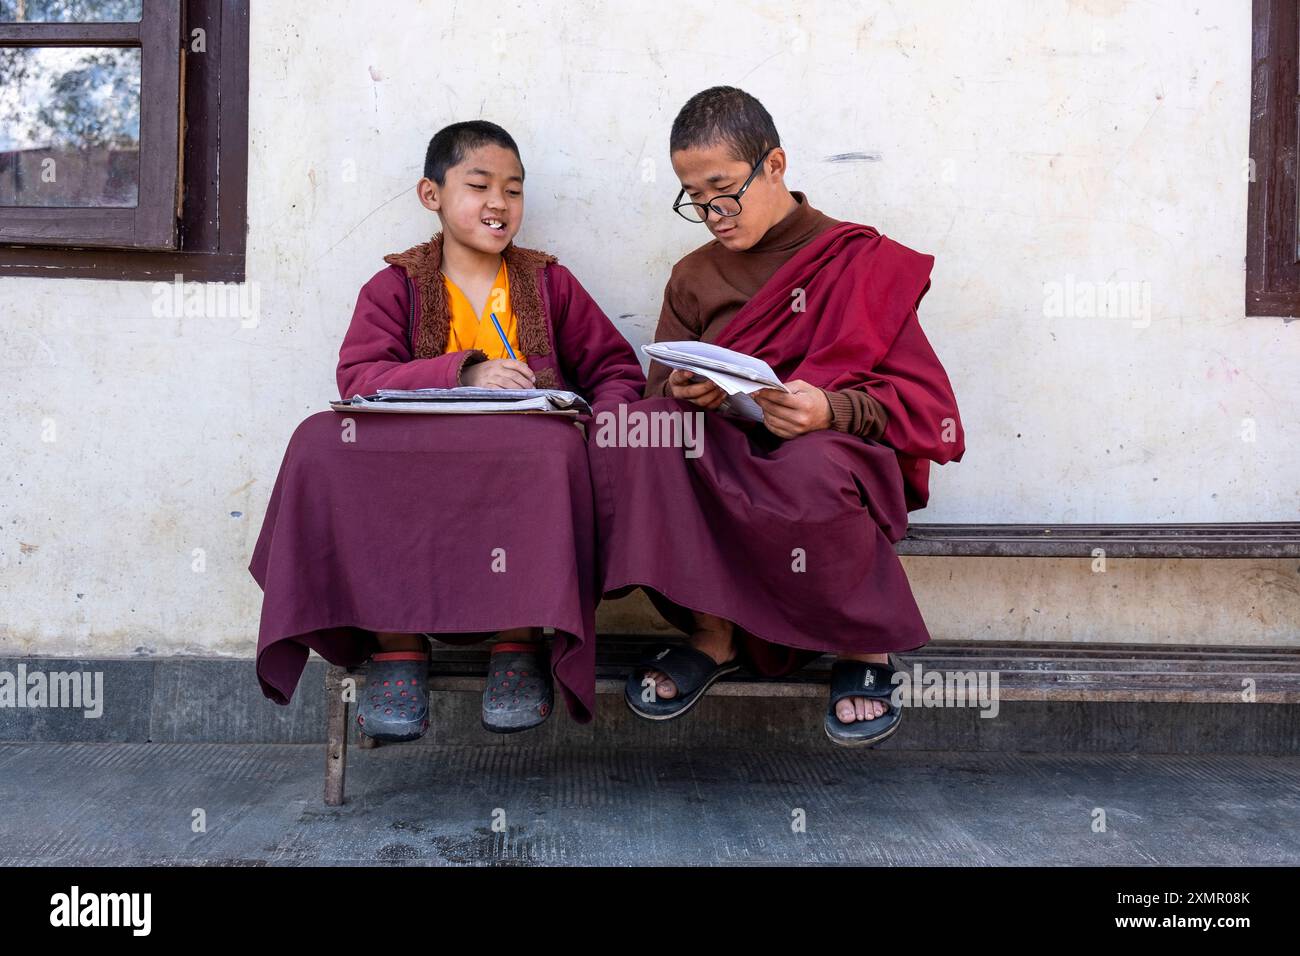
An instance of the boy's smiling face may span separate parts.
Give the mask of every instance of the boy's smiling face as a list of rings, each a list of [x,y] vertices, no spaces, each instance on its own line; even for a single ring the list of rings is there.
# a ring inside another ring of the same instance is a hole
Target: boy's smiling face
[[[735,217],[723,217],[710,209],[705,223],[711,234],[726,248],[733,251],[743,251],[751,247],[790,211],[791,195],[784,184],[786,157],[782,148],[777,147],[768,154],[760,170],[740,199],[741,212]],[[737,158],[729,144],[718,142],[710,145],[681,150],[671,153],[671,163],[689,201],[705,204],[718,195],[733,194],[741,189],[754,167],[747,161]]]
[[[440,215],[445,236],[472,250],[486,254],[499,254],[511,242],[522,224],[524,212],[523,187],[523,171],[518,157],[510,150],[490,143],[467,152],[462,161],[448,168],[441,186],[426,177],[420,180],[418,191],[421,204]]]

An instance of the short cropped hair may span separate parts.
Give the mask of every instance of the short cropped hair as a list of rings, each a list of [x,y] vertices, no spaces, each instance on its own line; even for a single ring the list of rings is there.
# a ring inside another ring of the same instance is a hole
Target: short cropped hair
[[[431,139],[426,150],[424,165],[424,176],[441,186],[445,183],[446,171],[464,160],[468,152],[486,145],[494,145],[510,150],[520,159],[521,175],[523,166],[517,144],[508,132],[496,124],[481,119],[451,124],[438,131]]]
[[[670,152],[724,143],[729,147],[736,159],[755,165],[766,151],[780,145],[779,135],[769,112],[754,96],[734,87],[717,86],[693,95],[680,110],[673,123],[670,135]]]

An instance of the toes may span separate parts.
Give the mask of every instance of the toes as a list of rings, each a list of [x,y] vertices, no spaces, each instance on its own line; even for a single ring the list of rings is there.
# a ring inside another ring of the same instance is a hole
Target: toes
[[[663,699],[672,699],[676,693],[676,689],[675,685],[666,675],[661,672],[651,670],[646,675],[656,681],[655,691],[656,697]]]
[[[850,723],[857,721],[876,719],[884,713],[886,709],[885,703],[876,699],[857,697],[841,700],[836,706],[836,714],[842,723]]]

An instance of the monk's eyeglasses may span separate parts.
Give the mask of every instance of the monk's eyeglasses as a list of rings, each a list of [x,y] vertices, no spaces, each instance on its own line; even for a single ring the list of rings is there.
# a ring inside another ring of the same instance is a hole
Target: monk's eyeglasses
[[[765,151],[754,166],[749,176],[736,193],[716,196],[707,203],[682,202],[686,189],[681,189],[673,206],[674,211],[689,222],[702,223],[706,221],[709,209],[723,217],[735,217],[741,212],[741,198],[763,166],[765,160],[775,146]]]

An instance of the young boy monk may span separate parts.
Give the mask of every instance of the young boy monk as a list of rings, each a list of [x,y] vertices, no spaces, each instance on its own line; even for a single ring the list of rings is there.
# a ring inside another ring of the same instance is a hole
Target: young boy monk
[[[892,544],[905,536],[909,512],[927,504],[929,463],[961,460],[965,439],[950,383],[919,325],[916,308],[928,287],[932,260],[862,225],[834,220],[786,185],[787,158],[770,115],[757,99],[738,89],[718,86],[693,96],[677,115],[670,134],[671,163],[682,187],[673,209],[685,220],[703,224],[713,239],[676,263],[667,285],[655,341],[701,340],[764,359],[790,389],[757,392],[763,423],[707,413],[698,457],[667,448],[590,448],[605,532],[602,543],[605,594],[617,597],[641,585],[668,620],[689,634],[689,646],[657,646],[629,676],[626,702],[640,716],[663,721],[686,713],[717,678],[738,668],[743,655],[760,674],[782,675],[827,652],[836,655],[824,731],[836,744],[871,746],[894,732],[902,715],[887,702],[893,688],[889,652],[920,647],[930,639]],[[627,408],[628,416],[693,406],[715,411],[727,396],[715,384],[654,364],[641,402]]]
[[[594,517],[585,439],[570,417],[528,414],[463,415],[351,414],[325,410],[302,421],[289,443],[250,566],[264,594],[257,658],[257,674],[266,697],[287,705],[311,648],[336,665],[370,663],[356,701],[361,732],[382,740],[415,740],[428,728],[428,635],[458,643],[496,635],[482,705],[483,726],[502,733],[534,727],[548,717],[557,680],[574,719],[589,721],[594,707]],[[438,216],[442,230],[429,241],[384,258],[390,264],[363,285],[340,353],[336,379],[343,399],[385,388],[560,388],[578,391],[596,410],[639,398],[645,380],[634,352],[577,280],[554,256],[513,245],[524,216],[524,170],[515,141],[497,124],[476,121],[450,125],[431,138],[416,193],[423,207]],[[539,640],[545,627],[556,629],[551,649]]]

